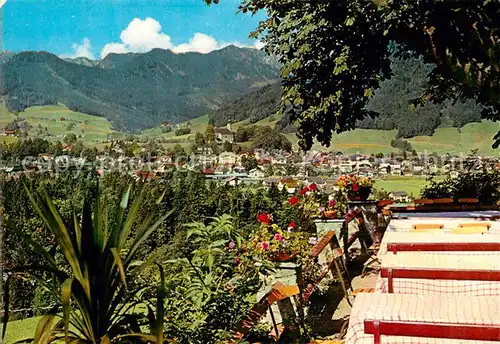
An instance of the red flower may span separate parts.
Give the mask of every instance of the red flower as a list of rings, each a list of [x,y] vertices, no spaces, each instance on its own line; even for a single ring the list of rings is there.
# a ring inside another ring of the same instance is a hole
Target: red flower
[[[300,190],[299,194],[300,192],[300,195],[305,195],[309,190],[309,188],[308,187],[304,187]]]
[[[299,198],[295,196],[293,196],[289,198],[288,203],[292,206],[293,206],[298,203],[299,203]]]
[[[293,221],[292,221],[288,224],[287,228],[288,226],[288,229],[293,229],[297,227],[296,223]]]
[[[314,191],[318,190],[317,189],[317,185],[314,183],[309,185],[309,190]]]
[[[262,213],[258,215],[257,219],[260,223],[269,224],[271,221],[271,217],[270,215],[265,213]]]
[[[354,183],[352,187],[352,190],[355,192],[359,191],[360,188],[359,187],[358,183]]]

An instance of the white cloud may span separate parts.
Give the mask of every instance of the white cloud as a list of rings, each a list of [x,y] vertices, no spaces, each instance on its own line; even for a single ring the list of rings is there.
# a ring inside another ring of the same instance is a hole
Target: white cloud
[[[169,36],[161,32],[162,28],[161,24],[155,19],[149,17],[144,20],[135,17],[129,24],[126,29],[122,31],[120,38],[130,52],[138,52],[140,53],[149,51],[155,48],[170,49],[174,47]]]
[[[211,36],[201,33],[195,33],[193,37],[189,41],[188,43],[184,43],[177,46],[172,49],[174,53],[197,52],[205,54],[223,47],[216,41],[216,39]]]
[[[0,0],[0,8],[4,7],[3,6],[3,4],[4,6],[7,1],[8,0],[6,0]]]
[[[238,42],[229,43],[219,42],[212,36],[198,32],[191,37],[187,43],[183,43],[176,46],[172,43],[170,36],[162,31],[162,26],[158,21],[148,16],[146,19],[134,18],[120,34],[120,38],[121,42],[115,42],[106,44],[101,51],[100,55],[103,59],[110,53],[114,53],[123,54],[129,52],[144,53],[156,48],[169,49],[176,53],[197,52],[205,54],[225,47],[231,44],[241,47],[246,47]],[[258,41],[253,47],[258,49],[264,46]]]
[[[90,40],[86,37],[82,40],[81,44],[75,43],[72,44],[73,52],[72,54],[68,54],[61,56],[64,58],[71,58],[84,57],[90,59],[95,59],[92,49]]]
[[[124,54],[128,53],[129,51],[126,46],[122,43],[109,43],[105,45],[101,51],[100,56],[102,58],[106,57],[107,55],[111,53]]]

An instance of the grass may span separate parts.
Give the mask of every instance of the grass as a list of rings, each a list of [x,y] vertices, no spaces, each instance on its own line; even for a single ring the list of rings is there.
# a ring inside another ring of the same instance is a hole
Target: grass
[[[44,316],[39,316],[35,317],[26,318],[21,320],[9,321],[8,324],[4,343],[8,344],[10,343],[14,343],[18,341],[34,337],[35,331],[39,321]],[[139,313],[147,313],[147,309],[146,306],[140,304],[135,306],[134,310]],[[54,321],[54,324],[61,319],[56,317]],[[0,325],[0,329],[3,327]]]
[[[111,127],[111,123],[104,117],[93,116],[73,111],[62,105],[40,106],[35,106],[28,108],[23,112],[19,112],[18,116],[8,110],[3,101],[0,104],[0,126],[2,127],[16,119],[20,122],[25,120],[31,127],[28,132],[29,137],[38,137],[52,141],[62,141],[65,135],[72,133],[76,134],[86,145],[92,145],[106,140],[108,134],[112,132]],[[73,128],[68,131],[68,125],[72,122]]]
[[[493,155],[498,155],[499,151],[491,148],[494,136],[500,129],[500,122],[484,121],[480,123],[470,123],[461,128],[437,128],[433,136],[418,136],[408,140],[417,152],[422,152],[444,154],[444,153],[457,154],[463,153],[465,155],[469,154],[472,149],[478,149],[478,154]],[[395,138],[397,130],[387,131],[368,129],[356,129],[356,130],[334,135],[329,148],[324,147],[317,143],[311,149],[322,151],[334,150],[349,154],[357,153],[366,154],[376,153],[380,152],[386,154],[393,152],[398,152],[398,150],[390,146],[391,140]],[[295,134],[287,134],[287,136],[294,145],[298,145],[298,140]]]
[[[29,136],[44,138],[53,141],[62,140],[65,135],[72,132],[79,136],[84,135],[82,139],[84,144],[99,147],[112,131],[110,122],[104,118],[75,112],[62,105],[40,106],[31,107],[19,113],[19,118],[24,118],[32,127],[29,131]],[[479,154],[492,155],[498,155],[500,151],[492,149],[493,137],[500,129],[500,122],[484,121],[480,123],[471,123],[459,129],[455,128],[438,128],[433,136],[418,136],[408,140],[414,149],[421,153],[425,152],[432,153],[468,154],[472,149],[477,149]],[[388,154],[399,151],[389,145],[396,135],[396,130],[388,131],[365,129],[356,130],[338,134],[334,134],[329,147],[325,147],[316,142],[311,149],[321,151],[340,151],[346,154],[360,153],[364,154],[379,153]],[[176,136],[174,132],[163,133],[161,126],[143,130],[139,134],[147,137],[167,139],[172,141],[162,144],[166,148],[170,148],[178,143],[185,148],[189,148],[194,141],[196,132],[205,133],[209,120],[209,116],[205,115],[188,121],[192,132],[186,135]],[[0,128],[16,119],[15,115],[6,109],[4,102],[0,99]],[[276,116],[272,116],[252,124],[254,125],[274,127],[280,118]],[[252,125],[247,119],[232,124],[233,131],[242,126]],[[298,139],[295,134],[285,134],[293,145],[298,149]],[[5,137],[0,137],[0,142],[12,142],[17,138]],[[70,121],[75,124],[73,130],[68,130],[67,126]]]
[[[459,129],[455,128],[438,128],[433,136],[419,136],[408,140],[418,152],[461,154],[468,154],[473,149],[478,149],[479,154],[493,155],[499,154],[498,150],[492,149],[493,137],[500,128],[500,122],[484,121],[480,123],[471,123]],[[387,154],[400,152],[389,144],[396,136],[397,130],[386,131],[367,129],[358,129],[351,131],[333,135],[329,148],[316,142],[311,149],[321,151],[340,151],[347,154],[359,153],[364,154],[380,153]],[[163,134],[160,127],[144,130],[140,134],[152,137],[159,137],[177,140],[184,147],[189,147],[194,141],[195,132],[205,133],[210,118],[206,115],[190,120],[191,133],[187,135],[175,136],[174,132]],[[268,126],[274,127],[279,119],[276,115],[254,123],[253,125]],[[232,129],[236,131],[239,127],[252,125],[247,119],[232,124]],[[291,141],[294,147],[298,149],[298,138],[294,133],[290,133],[285,136]],[[166,143],[165,147],[171,147],[177,143]],[[243,142],[242,146],[249,146]]]
[[[413,195],[414,197],[418,198],[420,194],[422,189],[427,185],[426,177],[412,176],[395,176],[382,179],[375,180],[374,187],[378,189],[382,189],[388,192],[397,191],[406,191],[409,195]],[[436,182],[440,180],[440,178],[435,178]]]
[[[21,320],[11,321],[8,323],[6,335],[5,339],[5,343],[13,343],[19,341],[23,339],[33,338],[38,322],[42,317],[36,317],[28,318]]]

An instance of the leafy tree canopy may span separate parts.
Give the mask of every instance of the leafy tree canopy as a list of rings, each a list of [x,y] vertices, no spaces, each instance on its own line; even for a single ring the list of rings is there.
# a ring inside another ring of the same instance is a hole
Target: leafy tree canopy
[[[400,55],[406,57],[423,55],[425,62],[436,64],[429,77],[429,81],[420,99],[424,102],[441,102],[449,98],[476,98],[483,105],[482,118],[500,120],[499,90],[500,86],[499,59],[499,32],[500,2],[491,0],[475,1],[449,1],[427,0],[418,1],[388,0],[350,0],[328,1],[315,0],[306,2],[299,0],[241,0],[240,11],[254,13],[265,9],[269,18],[261,22],[251,36],[260,38],[265,45],[267,53],[276,55],[282,65],[281,73],[284,92],[281,103],[282,110],[291,105],[293,109],[292,120],[297,123],[300,143],[303,148],[310,148],[315,138],[323,144],[328,145],[333,133],[354,129],[356,121],[366,117],[368,111],[364,106],[381,80],[390,76],[390,44],[395,42],[403,47]],[[500,143],[500,131],[496,136],[496,148]],[[219,2],[215,0],[204,0],[209,4]]]

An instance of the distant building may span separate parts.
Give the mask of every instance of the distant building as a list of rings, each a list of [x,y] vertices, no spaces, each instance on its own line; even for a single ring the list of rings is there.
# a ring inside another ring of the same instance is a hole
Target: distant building
[[[6,129],[5,131],[5,135],[8,136],[15,136],[15,132],[16,134],[15,130]]]
[[[219,158],[218,160],[219,164],[224,165],[235,165],[238,159],[238,157],[235,153],[229,152],[224,152],[220,154],[219,153]]]
[[[228,184],[230,186],[236,186],[242,184],[242,180],[238,177],[231,177],[226,180],[226,184]]]
[[[235,134],[231,129],[231,125],[229,122],[226,127],[218,128],[214,129],[216,141],[220,143],[222,143],[226,141],[230,143],[234,143],[235,141]]]
[[[256,168],[249,171],[249,174],[250,178],[257,179],[261,179],[265,177],[265,173],[260,169]]]
[[[390,199],[394,200],[395,202],[404,203],[409,203],[411,200],[407,192],[405,191],[394,191],[389,194]]]

